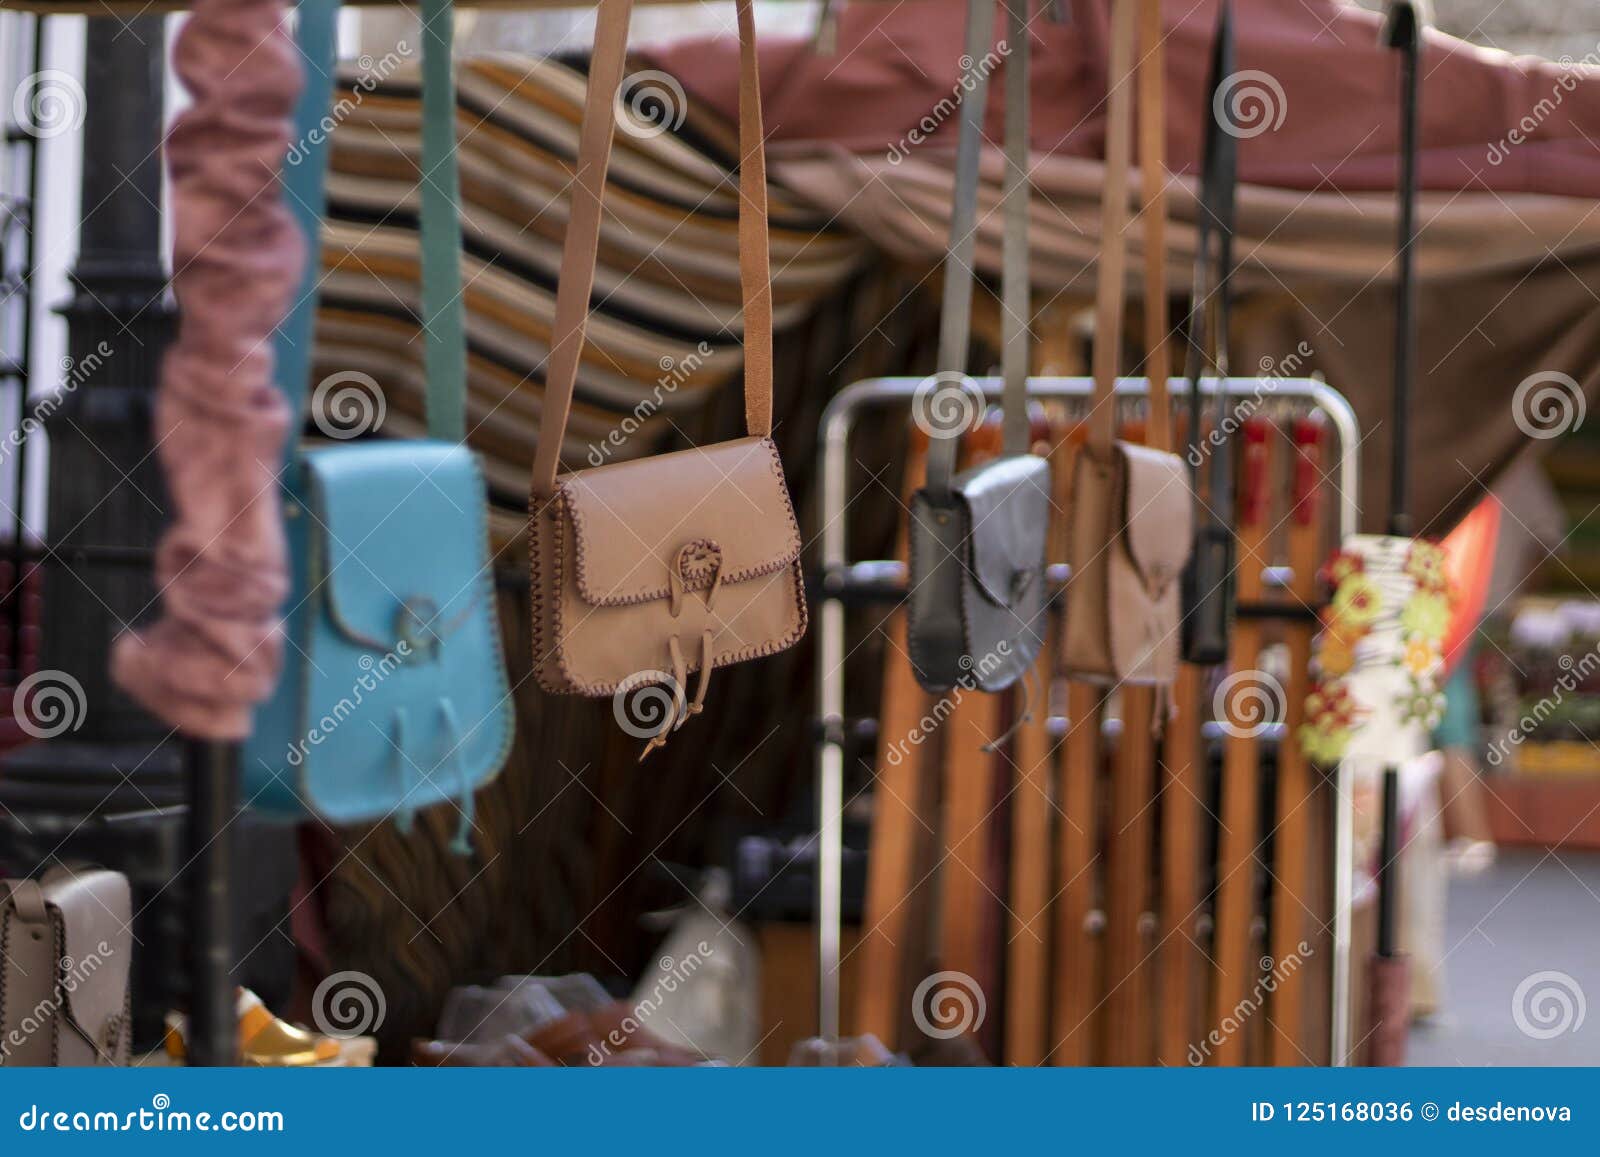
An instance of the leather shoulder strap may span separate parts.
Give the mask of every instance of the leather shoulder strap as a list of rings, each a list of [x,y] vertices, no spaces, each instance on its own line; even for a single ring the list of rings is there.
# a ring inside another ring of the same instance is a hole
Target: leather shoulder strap
[[[1192,383],[1190,396],[1191,440],[1200,437],[1201,406],[1198,382],[1208,364],[1220,378],[1228,373],[1227,340],[1235,208],[1237,142],[1233,134],[1226,131],[1215,105],[1223,82],[1235,70],[1231,10],[1231,4],[1225,0],[1220,7],[1213,40],[1205,106],[1201,181],[1196,226],[1195,263],[1186,328],[1188,335],[1184,376]],[[1212,254],[1213,235],[1216,241],[1215,258]]]
[[[31,924],[47,924],[49,917],[43,890],[38,882],[32,879],[0,880],[0,902],[8,898],[19,919]]]
[[[1095,384],[1089,420],[1089,446],[1098,453],[1109,453],[1116,434],[1115,385],[1120,359],[1127,258],[1126,232],[1129,221],[1129,183],[1132,148],[1134,82],[1139,86],[1142,107],[1141,158],[1149,184],[1145,207],[1145,244],[1154,282],[1148,288],[1152,308],[1162,316],[1160,340],[1150,352],[1151,379],[1149,400],[1152,413],[1166,414],[1169,406],[1165,369],[1164,274],[1153,269],[1161,258],[1163,197],[1157,192],[1162,182],[1164,83],[1160,47],[1160,0],[1112,0],[1109,57],[1106,156],[1101,212],[1102,242],[1098,266],[1093,373]],[[1139,55],[1135,81],[1135,43],[1140,26],[1152,40]]]
[[[421,311],[425,334],[425,395],[428,435],[435,439],[458,443],[465,438],[465,394],[467,363],[465,314],[461,274],[462,232],[460,218],[459,170],[455,131],[456,96],[453,74],[453,0],[421,0],[422,42],[421,221]]]
[[[1027,399],[1032,311],[1028,226],[1031,195],[1030,168],[1030,106],[1031,54],[1029,15],[1032,0],[1006,0],[1008,54],[1005,78],[1005,175],[1002,195],[1004,210],[1002,293],[1003,450],[1008,456],[1027,453],[1032,438]]]
[[[1141,0],[1139,23],[1139,59],[1136,67],[1139,102],[1138,140],[1140,153],[1142,238],[1145,262],[1144,320],[1145,324],[1145,371],[1150,383],[1146,444],[1165,451],[1173,449],[1171,412],[1167,384],[1171,369],[1166,272],[1166,205],[1164,43],[1160,0]]]
[[[1029,172],[1030,0],[1005,0],[1007,19],[1005,102],[1005,164],[1002,191],[1004,220],[1002,262],[1002,397],[1004,452],[1009,455],[1026,452],[1030,440],[1026,392],[1031,314],[1028,251]],[[945,260],[938,361],[940,386],[963,373],[968,362],[977,228],[977,197],[988,74],[992,68],[991,42],[995,17],[995,0],[969,0],[963,59],[967,62],[963,75],[950,239]],[[959,432],[931,439],[926,468],[926,486],[936,498],[948,495],[958,451]]]
[[[465,435],[466,335],[460,271],[461,238],[458,166],[454,128],[455,96],[452,71],[453,17],[452,0],[422,0],[423,62],[421,197],[421,312],[424,331],[427,424],[430,437],[459,442]],[[295,111],[295,141],[283,167],[282,180],[289,206],[300,227],[306,250],[305,272],[295,306],[278,328],[276,342],[277,382],[290,404],[292,420],[287,456],[296,454],[310,374],[315,322],[321,279],[321,227],[326,211],[329,134],[324,123],[333,106],[339,0],[299,0],[296,38],[304,63],[304,84]]]
[[[311,370],[315,320],[321,279],[321,226],[326,206],[325,183],[328,165],[328,135],[322,124],[332,107],[336,64],[336,34],[339,0],[300,0],[297,9],[296,41],[302,60],[303,82],[294,113],[294,141],[280,173],[286,204],[300,229],[305,249],[304,272],[294,305],[275,331],[275,382],[289,404],[291,433],[285,444],[285,462],[293,459],[298,451]]]
[[[572,191],[572,205],[564,244],[538,440],[532,474],[532,494],[537,499],[553,492],[560,461],[560,452],[578,372],[593,287],[606,174],[614,135],[615,99],[622,80],[632,0],[600,0]],[[771,432],[773,355],[767,196],[759,76],[756,53],[753,0],[736,0],[740,47],[739,140],[739,257],[744,319],[744,378],[746,421],[749,434],[763,437]]]

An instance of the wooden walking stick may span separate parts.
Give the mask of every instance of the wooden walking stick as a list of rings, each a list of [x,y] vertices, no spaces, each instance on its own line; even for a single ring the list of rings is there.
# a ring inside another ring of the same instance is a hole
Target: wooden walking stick
[[[1047,1045],[1049,994],[1049,909],[1051,890],[1051,835],[1053,811],[1050,777],[1054,746],[1049,733],[1048,694],[1028,708],[1026,682],[1032,678],[1042,687],[1051,668],[1051,632],[1047,629],[1034,671],[1013,694],[1022,717],[1015,723],[1014,780],[1010,785],[1011,838],[1006,961],[1004,1056],[1009,1065],[1037,1065],[1043,1061]],[[1026,65],[1031,48],[1028,14],[1032,0],[1003,0],[1012,52],[1006,67],[1006,197],[1029,195],[1029,74]],[[1010,278],[1003,284],[1004,309],[1023,312],[1026,334],[1033,322],[1031,285]],[[1003,345],[1006,357],[1029,362],[1029,341]],[[1025,214],[1006,239],[1027,248]],[[1046,422],[1033,431],[1034,444],[1048,446],[1051,433]],[[1047,541],[1046,559],[1055,557]]]
[[[1005,1059],[1011,1065],[1038,1065],[1046,1059],[1050,1024],[1050,910],[1052,894],[1052,831],[1055,806],[1051,796],[1057,742],[1051,736],[1047,702],[1040,702],[1018,730],[1015,743],[1016,783],[1012,806],[1011,876],[1009,894],[1011,914],[1007,953]],[[1053,642],[1048,634],[1037,665],[1042,679],[1052,666]],[[1052,540],[1050,558],[1063,557]]]
[[[1218,720],[1225,730],[1213,947],[1215,976],[1211,1014],[1212,1027],[1236,1019],[1256,974],[1251,949],[1250,930],[1256,893],[1259,785],[1260,698],[1251,692],[1260,675],[1261,626],[1257,619],[1242,617],[1234,622],[1230,644],[1229,673],[1216,697]],[[1243,431],[1243,471],[1239,493],[1237,590],[1240,603],[1255,603],[1261,596],[1269,533],[1267,501],[1272,447],[1267,421],[1255,415],[1246,421]],[[1245,1036],[1242,1030],[1227,1033],[1211,1058],[1216,1065],[1245,1064]]]
[[[1058,862],[1056,899],[1052,931],[1054,966],[1051,1048],[1046,1058],[1055,1065],[1082,1066],[1093,1063],[1099,984],[1099,940],[1093,925],[1096,908],[1099,826],[1096,786],[1099,779],[1101,688],[1077,681],[1065,681],[1066,732],[1057,767],[1062,816],[1057,844]],[[1070,510],[1070,488],[1074,462],[1086,439],[1086,422],[1080,417],[1069,424],[1051,454],[1056,512]],[[1066,556],[1066,520],[1058,515],[1053,547]]]
[[[1197,996],[1197,956],[1192,934],[1199,905],[1197,879],[1200,869],[1200,832],[1203,777],[1200,700],[1204,683],[1204,668],[1181,663],[1173,689],[1173,710],[1163,738],[1162,762],[1160,911],[1163,931],[1158,953],[1159,1008],[1157,1062],[1173,1067],[1190,1062],[1189,1050],[1195,1041]]]
[[[1157,691],[1154,686],[1130,685],[1121,687],[1121,726],[1108,845],[1107,963],[1108,1063],[1126,1065],[1149,1064],[1152,1048],[1148,1032],[1149,995],[1144,923],[1150,900],[1150,847],[1155,779]],[[1144,311],[1147,378],[1165,380],[1170,374],[1165,266],[1164,57],[1160,0],[1140,0],[1138,23],[1140,57],[1136,69],[1139,110],[1138,136],[1145,268]],[[1151,406],[1146,419],[1145,443],[1159,449],[1172,450],[1171,412]]]
[[[933,699],[918,685],[908,659],[905,610],[896,607],[883,628],[886,638],[877,763],[863,926],[858,948],[861,958],[855,1031],[874,1035],[891,1049],[900,1047],[900,1028],[909,1011],[909,992],[905,986],[909,965],[911,894],[918,884],[919,845],[931,844],[935,833],[925,817],[934,814],[933,746],[910,742]],[[923,479],[928,439],[922,430],[912,427],[901,500],[905,504]],[[895,556],[903,562],[907,556],[907,528],[902,519]]]
[[[1070,680],[1066,685],[1067,728],[1059,771],[1064,818],[1058,847],[1060,863],[1055,925],[1055,968],[1052,1060],[1054,1064],[1080,1066],[1092,1064],[1099,985],[1098,937],[1094,928],[1099,822],[1095,788],[1099,778],[1101,690],[1096,685]],[[1070,480],[1071,461],[1082,446],[1081,432],[1070,452],[1063,454],[1053,470],[1054,478]]]
[[[1297,618],[1284,628],[1289,661],[1284,734],[1278,748],[1274,883],[1271,910],[1271,958],[1279,975],[1271,1002],[1271,1031],[1268,1044],[1269,1063],[1279,1066],[1306,1063],[1306,960],[1300,946],[1309,933],[1308,914],[1312,912],[1308,887],[1314,795],[1313,771],[1298,737],[1308,690],[1314,620]],[[1291,515],[1288,532],[1289,594],[1299,611],[1309,611],[1317,596],[1317,570],[1323,546],[1320,495],[1324,423],[1313,415],[1296,418],[1292,431],[1294,450]]]
[[[1015,1065],[1038,1065],[1044,1060],[1047,1047],[1049,996],[1049,908],[1051,892],[1051,835],[1053,811],[1050,778],[1055,744],[1049,734],[1048,690],[1018,724],[1014,743],[1015,779],[1011,801],[1011,835],[1004,1044],[1006,1062]],[[1031,49],[1028,13],[1032,0],[1002,0],[1008,16],[1008,39],[1014,44],[1005,80],[1007,104],[1007,196],[1030,194],[1026,172],[1030,148],[1028,72],[1022,65]],[[1005,309],[1023,309],[1030,329],[1033,316],[1030,284],[1004,284]],[[1052,663],[1052,632],[1048,627],[1032,677],[1045,688]],[[1006,350],[1006,357],[1027,356],[1028,343]],[[1049,425],[1035,432],[1035,443],[1050,441]],[[1047,541],[1046,560],[1059,557],[1053,541]],[[1025,219],[1015,235],[1026,246]]]
[[[1200,198],[1196,224],[1196,251],[1187,328],[1188,343],[1184,374],[1190,385],[1187,440],[1193,489],[1209,493],[1197,507],[1195,547],[1184,577],[1183,662],[1173,689],[1174,711],[1168,724],[1163,755],[1167,771],[1162,801],[1162,911],[1166,927],[1160,947],[1162,1019],[1158,1055],[1163,1064],[1176,1065],[1197,1059],[1194,1014],[1196,1000],[1191,929],[1196,914],[1202,793],[1207,790],[1207,769],[1200,731],[1205,715],[1201,705],[1206,670],[1227,658],[1232,610],[1234,532],[1231,525],[1232,469],[1231,438],[1220,421],[1226,407],[1227,347],[1235,197],[1236,141],[1219,115],[1216,97],[1234,71],[1231,5],[1225,1],[1219,9],[1212,46],[1207,99],[1202,106],[1205,120]],[[1218,421],[1210,439],[1205,437],[1200,386],[1208,361],[1215,374]]]
[[[989,746],[1005,729],[1004,697],[958,686],[935,701],[931,714],[944,717],[936,732],[942,790],[939,832],[939,908],[938,963],[940,970],[964,973],[983,994],[996,994],[998,978],[993,946],[988,934],[994,928],[989,917],[1004,882],[992,879],[993,847],[998,830],[994,816],[999,757]],[[971,432],[963,441],[961,469],[967,469],[1001,453],[1000,426],[991,422]]]
[[[1043,1059],[1054,1066],[1091,1064],[1097,969],[1096,941],[1090,925],[1095,902],[1095,859],[1098,827],[1095,794],[1098,755],[1099,693],[1092,685],[1050,678],[1050,713],[1064,709],[1067,731],[1052,760],[1059,812],[1055,849],[1055,882],[1048,936],[1051,946],[1051,994],[1048,1043]],[[1087,435],[1081,412],[1052,423],[1050,450],[1054,513],[1048,557],[1059,562],[1068,556],[1068,528],[1064,514],[1069,508],[1074,459]],[[1080,376],[1086,367],[1074,332],[1074,322],[1092,303],[1059,299],[1039,314],[1039,370],[1046,376]]]

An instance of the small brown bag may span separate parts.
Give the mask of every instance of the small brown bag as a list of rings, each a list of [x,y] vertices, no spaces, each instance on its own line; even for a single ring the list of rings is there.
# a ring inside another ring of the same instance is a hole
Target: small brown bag
[[[751,0],[737,0],[741,52],[739,245],[745,333],[745,408],[749,438],[557,475],[563,434],[575,384],[593,282],[605,178],[614,127],[614,98],[621,83],[631,0],[601,0],[585,105],[530,500],[533,655],[537,680],[550,692],[617,697],[617,721],[632,734],[651,736],[646,755],[702,706],[712,669],[781,651],[800,639],[808,622],[800,566],[801,538],[771,430],[773,356],[765,165]],[[692,701],[686,685],[695,671],[698,675]],[[628,706],[627,694],[653,688]]]
[[[107,870],[56,868],[39,880],[0,880],[0,1066],[45,1066],[78,1067],[127,1064],[130,1050],[129,981],[132,945],[130,889],[125,876]]]
[[[1066,590],[1061,666],[1073,678],[1099,682],[1167,684],[1176,676],[1180,647],[1180,579],[1193,542],[1193,498],[1184,461],[1159,442],[1171,439],[1166,375],[1158,371],[1149,385],[1151,446],[1117,441],[1115,385],[1121,342],[1131,143],[1135,0],[1116,0],[1113,5],[1106,169],[1102,206],[1102,245],[1098,272],[1093,391],[1087,442],[1075,462],[1070,501],[1070,577]],[[1159,121],[1140,126],[1154,137],[1155,145],[1144,152],[1147,171],[1159,165]],[[1160,116],[1160,77],[1151,77],[1156,100],[1141,101],[1143,117]],[[1146,244],[1160,248],[1160,213],[1153,212],[1147,225]],[[1165,291],[1157,285],[1149,290],[1153,297]]]

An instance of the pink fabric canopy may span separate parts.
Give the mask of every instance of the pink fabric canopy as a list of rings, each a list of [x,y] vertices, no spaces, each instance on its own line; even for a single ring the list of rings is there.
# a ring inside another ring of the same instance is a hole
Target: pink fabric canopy
[[[1394,188],[1398,131],[1396,54],[1378,45],[1380,16],[1333,0],[1235,0],[1239,121],[1248,127],[1239,147],[1239,176],[1242,183],[1308,190],[1368,191]],[[1596,76],[1600,53],[1573,67],[1482,49],[1429,30],[1423,59],[1424,93],[1420,175],[1423,189],[1537,192],[1573,196],[1600,194],[1600,88],[1582,82]],[[780,155],[785,147],[831,145],[858,153],[882,152],[900,144],[957,88],[966,0],[921,0],[904,4],[848,3],[841,10],[836,52],[818,55],[807,41],[768,39],[761,46],[770,143]],[[1057,23],[1042,4],[1034,20],[1033,143],[1038,152],[1093,158],[1103,156],[1108,18],[1107,0],[1061,0],[1069,18]],[[1216,0],[1170,0],[1165,5],[1169,168],[1180,173],[1196,172]],[[646,51],[651,58],[683,83],[691,99],[704,100],[731,116],[737,100],[737,52],[731,40],[719,38]],[[955,116],[945,114],[928,137],[927,146],[954,148]],[[1001,88],[989,87],[988,133],[998,143],[1002,129]]]
[[[1549,402],[1550,389],[1518,390],[1533,375],[1592,401],[1600,396],[1600,317],[1593,288],[1600,280],[1600,72],[1590,63],[1568,66],[1491,52],[1430,31],[1423,61],[1419,224],[1419,371],[1414,404],[1412,508],[1421,528],[1439,534],[1477,502],[1509,462],[1552,443],[1529,399]],[[1241,374],[1294,361],[1296,375],[1318,371],[1351,401],[1362,429],[1362,525],[1376,531],[1385,525],[1393,342],[1398,114],[1398,55],[1378,45],[1380,17],[1330,0],[1235,0],[1238,58],[1226,108],[1239,136],[1240,178],[1232,364]],[[885,252],[934,271],[948,237],[964,0],[921,0],[896,6],[861,3],[843,9],[836,53],[819,56],[808,43],[771,41],[763,45],[774,178],[855,228]],[[1093,291],[1103,167],[1108,0],[1069,0],[1070,20],[1056,24],[1042,9],[1034,22],[1032,275],[1046,297],[1086,305]],[[1193,256],[1194,186],[1216,0],[1170,0],[1165,5],[1169,169],[1168,283],[1187,286]],[[729,111],[734,99],[735,46],[720,39],[679,45],[647,54],[684,83],[690,98]],[[998,272],[1000,164],[993,146],[982,168],[976,262],[988,274]],[[991,144],[1000,140],[1002,86],[995,77],[986,121]],[[994,72],[1005,69],[997,26]]]

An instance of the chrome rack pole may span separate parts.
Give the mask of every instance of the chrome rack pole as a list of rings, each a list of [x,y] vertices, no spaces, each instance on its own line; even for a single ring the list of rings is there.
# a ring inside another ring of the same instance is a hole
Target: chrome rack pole
[[[845,563],[845,535],[846,445],[852,420],[849,404],[839,405],[841,393],[824,410],[822,479],[824,522],[821,533],[821,562],[825,578],[820,616],[821,630],[817,668],[821,734],[818,776],[817,920],[818,924],[818,1034],[826,1041],[835,1042],[840,1034],[839,974],[842,931],[844,717],[843,712],[844,606],[828,589],[827,579]]]

